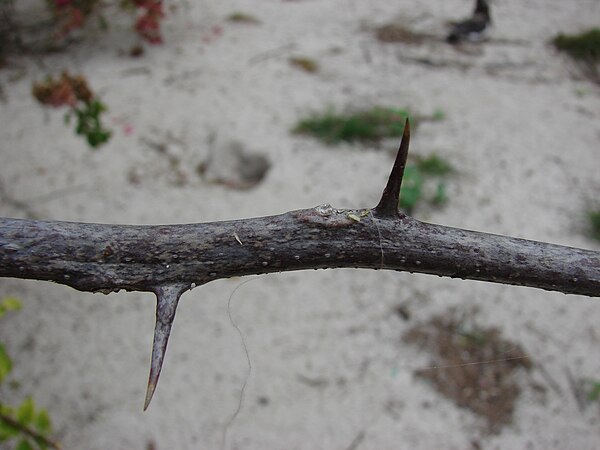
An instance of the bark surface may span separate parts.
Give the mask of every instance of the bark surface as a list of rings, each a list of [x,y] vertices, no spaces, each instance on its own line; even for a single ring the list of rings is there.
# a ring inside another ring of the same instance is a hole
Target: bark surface
[[[159,226],[134,226],[0,219],[0,276],[52,281],[84,291],[107,292],[122,290],[153,291],[166,286],[186,286],[201,285],[215,279],[265,273],[311,269],[344,268],[386,269],[526,286],[588,296],[600,296],[600,253],[592,251],[430,224],[399,214],[394,217],[378,217],[374,210],[337,210],[326,204],[314,208],[289,212],[281,215],[211,223]]]
[[[0,218],[0,276],[51,281],[85,291],[109,293],[123,289],[131,291],[153,291],[157,296],[156,319],[149,380],[144,409],[148,407],[157,385],[179,299],[185,291],[219,278],[288,271],[333,268],[359,268],[396,270],[532,287],[572,294],[600,297],[600,252],[453,228],[421,222],[398,211],[401,184],[408,152],[410,129],[407,121],[396,159],[379,204],[374,209],[340,210],[326,204],[273,216],[198,224],[148,226],[110,225]]]

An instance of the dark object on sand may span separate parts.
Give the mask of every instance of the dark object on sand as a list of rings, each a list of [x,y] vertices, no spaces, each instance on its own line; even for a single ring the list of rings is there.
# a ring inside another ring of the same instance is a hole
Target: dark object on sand
[[[595,63],[600,62],[600,27],[592,28],[579,34],[569,35],[561,33],[554,38],[552,42],[555,47],[560,50],[568,53],[571,57],[591,63]]]
[[[482,39],[482,34],[491,22],[490,8],[486,0],[476,0],[475,8],[472,17],[463,21],[454,24],[450,32],[446,38],[446,41],[451,44],[457,44],[464,40],[476,41]]]

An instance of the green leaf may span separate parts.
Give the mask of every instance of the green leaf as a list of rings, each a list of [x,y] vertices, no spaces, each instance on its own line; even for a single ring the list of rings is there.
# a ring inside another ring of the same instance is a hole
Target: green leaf
[[[9,373],[12,369],[12,362],[10,358],[6,352],[4,347],[0,342],[0,384]]]
[[[77,122],[75,130],[76,134],[84,136],[90,147],[94,148],[108,141],[111,135],[110,131],[103,129],[100,120],[100,114],[108,109],[100,100],[95,99],[86,103],[80,108],[76,108],[73,110],[77,117]]]
[[[414,166],[407,166],[404,173],[400,197],[400,207],[410,213],[421,198],[424,179],[419,169]]]
[[[447,203],[448,199],[446,192],[444,183],[438,183],[435,196],[432,200],[433,204],[438,205],[442,205],[446,203]]]
[[[446,115],[444,111],[440,109],[436,109],[433,114],[432,117],[433,120],[436,121],[444,120]]]
[[[35,428],[42,433],[50,433],[52,428],[50,418],[48,412],[44,409],[40,409],[35,420]]]
[[[2,303],[5,308],[9,311],[14,311],[18,310],[22,308],[22,303],[19,298],[8,296],[2,299]]]
[[[439,176],[446,175],[454,171],[453,167],[445,160],[434,153],[428,157],[420,159],[417,164],[418,168],[423,172],[431,175],[435,175]]]
[[[588,393],[588,400],[591,401],[597,401],[600,397],[600,382],[594,381],[592,382],[591,383],[591,387]]]
[[[103,103],[99,100],[95,100],[95,101],[97,104],[97,108],[99,113],[108,111],[108,107]]]
[[[589,223],[591,227],[592,233],[592,237],[593,237],[598,240],[600,240],[600,209],[596,210],[588,211],[588,217]]]
[[[110,137],[110,132],[104,131],[94,131],[89,133],[87,136],[87,139],[90,146],[94,148],[106,142],[107,142]]]
[[[591,28],[580,34],[570,35],[560,34],[554,38],[553,43],[557,49],[567,52],[571,57],[590,62],[595,62],[600,60],[600,28]]]
[[[4,404],[0,404],[0,413],[4,414],[2,415],[10,416],[14,415],[14,408],[8,405]]]
[[[15,448],[15,450],[34,450],[34,449],[31,445],[26,439],[21,439]]]
[[[20,424],[26,425],[30,424],[33,420],[35,416],[35,405],[33,400],[31,397],[27,397],[23,402],[18,408],[16,412],[16,419]]]
[[[34,438],[34,441],[37,445],[39,450],[47,450],[48,448],[47,442],[40,438]]]
[[[11,311],[15,311],[21,309],[22,305],[21,301],[17,298],[8,296],[1,299],[0,302],[0,317],[4,316],[4,314]]]
[[[329,110],[323,114],[314,115],[300,121],[293,130],[293,132],[313,135],[328,144],[336,144],[343,141],[347,142],[366,141],[377,141],[383,138],[402,136],[405,120],[409,115],[408,110],[396,108],[375,107],[370,109],[358,111],[348,114],[336,114],[333,110]]]
[[[19,434],[19,430],[4,422],[0,419],[0,442],[3,441],[7,440],[16,436]]]

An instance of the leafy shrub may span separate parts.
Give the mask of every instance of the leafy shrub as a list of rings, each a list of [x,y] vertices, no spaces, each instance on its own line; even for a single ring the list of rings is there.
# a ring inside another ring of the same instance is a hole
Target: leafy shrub
[[[103,103],[96,99],[86,102],[79,108],[73,108],[73,112],[77,119],[76,134],[85,136],[90,146],[94,148],[108,141],[111,135],[110,131],[103,129],[99,116],[102,112],[106,111],[106,107]],[[64,120],[69,124],[71,116],[67,113]]]
[[[553,43],[556,48],[569,54],[571,57],[589,62],[595,62],[600,61],[600,28],[593,28],[579,34],[573,35],[559,34],[554,38]]]
[[[101,123],[100,116],[107,108],[92,92],[83,76],[72,76],[65,72],[57,80],[49,76],[45,81],[34,83],[32,91],[34,97],[43,105],[55,107],[67,106],[69,110],[64,118],[68,124],[72,115],[76,116],[77,122],[75,132],[79,135],[85,136],[89,145],[94,148],[108,141],[111,135],[110,131],[104,129]]]
[[[591,402],[595,402],[599,400],[600,400],[600,381],[596,380],[588,380],[589,386],[590,384],[587,395],[587,400]]]
[[[318,114],[298,122],[293,131],[297,133],[312,135],[328,144],[336,144],[342,142],[369,141],[376,141],[388,137],[398,137],[402,135],[406,118],[411,116],[411,121],[415,121],[406,109],[382,107],[375,107],[370,109],[347,114],[337,114],[331,110],[323,114]]]
[[[10,406],[0,401],[0,443],[14,443],[14,450],[44,450],[50,447],[58,450],[61,446],[49,437],[52,431],[51,421],[48,412],[44,409],[37,409],[32,397],[28,397],[17,406]],[[13,363],[1,342],[0,344],[0,385],[11,372]],[[11,297],[5,297],[0,302],[0,319],[8,313],[19,310],[22,304],[18,299]]]
[[[400,198],[400,207],[409,213],[413,211],[418,202],[422,199],[423,191],[424,177],[420,169],[414,165],[410,165],[405,168],[402,184]]]
[[[115,15],[114,10],[115,2],[106,2],[99,0],[40,0],[41,5],[47,7],[51,16],[50,20],[45,19],[33,24],[23,24],[23,18],[17,17],[15,5],[18,0],[0,0],[0,66],[6,61],[11,54],[22,54],[28,52],[46,52],[58,49],[68,42],[66,38],[76,31],[83,28],[95,18],[104,30],[108,28]],[[161,23],[165,16],[163,2],[159,0],[121,0],[115,3],[123,13],[133,16],[132,21],[132,28],[142,40],[151,44],[159,44],[163,42],[161,30]],[[109,9],[111,14],[105,13]]]
[[[57,23],[57,37],[65,37],[74,30],[83,27],[93,13],[101,14],[101,9],[106,5],[99,0],[47,0],[48,3]],[[128,11],[133,11],[136,16],[135,22],[133,28],[143,39],[152,44],[157,44],[162,43],[162,37],[160,27],[160,22],[164,17],[163,2],[159,0],[123,0],[119,3],[122,9]],[[106,18],[102,18],[104,23],[107,24]]]
[[[453,172],[454,170],[448,162],[437,155],[433,154],[427,158],[419,158],[415,164],[410,164],[405,168],[402,185],[400,199],[400,207],[408,213],[412,212],[419,202],[425,199],[425,193],[427,185],[434,181],[433,178],[437,178],[444,177]],[[435,189],[435,194],[426,200],[431,204],[438,206],[445,204],[448,200],[445,189],[445,182],[438,180]]]
[[[438,176],[448,175],[454,171],[453,167],[445,160],[436,154],[433,154],[426,158],[420,158],[417,163],[418,166],[421,171],[428,174]]]

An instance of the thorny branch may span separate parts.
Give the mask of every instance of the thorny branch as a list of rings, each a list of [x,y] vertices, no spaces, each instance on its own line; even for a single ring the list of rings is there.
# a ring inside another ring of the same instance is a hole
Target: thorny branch
[[[400,188],[409,145],[409,126],[407,121],[396,160],[379,204],[374,209],[340,210],[327,205],[266,217],[207,223],[178,225],[135,226],[53,222],[0,218],[0,276],[54,281],[84,291],[109,293],[120,290],[155,292],[157,299],[156,322],[148,389],[144,408],[148,407],[158,380],[179,298],[185,291],[220,278],[286,271],[348,267],[417,272],[442,276],[532,287],[572,294],[600,297],[600,252],[447,227],[421,222],[398,211]]]

